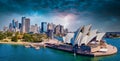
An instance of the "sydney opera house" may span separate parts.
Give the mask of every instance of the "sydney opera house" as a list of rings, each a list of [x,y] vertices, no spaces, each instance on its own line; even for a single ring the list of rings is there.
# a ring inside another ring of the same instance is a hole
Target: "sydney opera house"
[[[83,55],[96,56],[100,56],[109,55],[113,54],[117,52],[117,48],[113,46],[106,43],[103,39],[103,38],[105,34],[105,33],[100,32],[99,33],[97,29],[93,30],[91,28],[92,26],[90,25],[86,25],[88,26],[83,26],[79,28],[76,32],[72,33],[68,33],[64,38],[63,36],[63,42],[59,44],[47,44],[47,47],[54,48],[60,50],[62,50],[78,54]]]
[[[100,50],[103,51],[107,51],[106,46],[106,44],[102,39],[105,34],[106,33],[101,33],[96,30],[98,29],[92,30],[91,29],[91,25],[87,25],[89,26],[83,26],[78,29],[75,33],[68,33],[64,39],[64,43],[72,43],[73,46],[78,46],[79,49],[80,47],[82,51],[91,52],[95,52]]]

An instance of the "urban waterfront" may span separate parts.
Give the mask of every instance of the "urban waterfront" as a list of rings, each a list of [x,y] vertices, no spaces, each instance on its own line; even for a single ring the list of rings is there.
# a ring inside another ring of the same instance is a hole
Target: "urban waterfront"
[[[37,50],[33,48],[25,48],[24,46],[20,45],[16,45],[4,44],[0,44],[0,61],[49,61],[47,60],[52,61],[119,61],[120,53],[120,38],[110,39],[107,38],[105,39],[107,43],[115,46],[118,48],[118,52],[114,55],[109,56],[97,57],[91,57],[76,55],[75,57],[74,54],[62,51],[52,49],[48,48],[41,48],[38,50]]]

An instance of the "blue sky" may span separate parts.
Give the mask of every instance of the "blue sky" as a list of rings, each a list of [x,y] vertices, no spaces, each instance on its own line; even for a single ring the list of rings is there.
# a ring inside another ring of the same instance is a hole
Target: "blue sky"
[[[0,25],[1,23],[0,29],[2,29],[4,25],[8,26],[9,23],[14,19],[19,20],[17,21],[21,22],[21,17],[24,16],[25,16],[31,19],[31,24],[36,24],[40,25],[40,22],[44,22],[42,21],[48,22],[52,22],[56,24],[61,24],[63,25],[70,30],[73,31],[80,27],[81,25],[85,25],[92,24],[94,29],[95,27],[101,31],[108,32],[108,31],[119,32],[120,30],[120,25],[119,27],[120,21],[120,1],[118,0],[0,0]]]

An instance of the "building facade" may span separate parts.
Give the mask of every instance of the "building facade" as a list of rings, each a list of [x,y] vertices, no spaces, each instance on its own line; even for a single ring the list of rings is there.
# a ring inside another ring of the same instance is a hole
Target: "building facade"
[[[41,33],[46,33],[47,31],[47,22],[41,22]]]

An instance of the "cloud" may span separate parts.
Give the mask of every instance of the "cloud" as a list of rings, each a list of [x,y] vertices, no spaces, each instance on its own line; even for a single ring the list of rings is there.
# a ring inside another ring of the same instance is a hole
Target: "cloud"
[[[19,17],[24,16],[26,16],[31,18],[32,23],[38,23],[39,25],[41,21],[54,22],[57,24],[59,23],[64,25],[63,23],[65,19],[64,18],[70,15],[74,15],[73,18],[75,15],[74,21],[68,21],[67,19],[65,27],[72,28],[70,29],[75,29],[78,25],[80,26],[85,24],[93,24],[94,28],[105,29],[102,31],[120,31],[119,29],[120,27],[119,25],[120,21],[119,22],[120,18],[120,1],[118,0],[0,0],[0,7],[1,5],[0,12],[0,24],[2,24],[2,26],[0,26],[1,29],[7,22],[8,25],[11,19],[16,18],[20,23],[21,18]],[[113,26],[117,26],[113,28],[115,29],[110,28]],[[71,20],[70,18],[69,20]],[[38,22],[39,20],[39,23]]]

